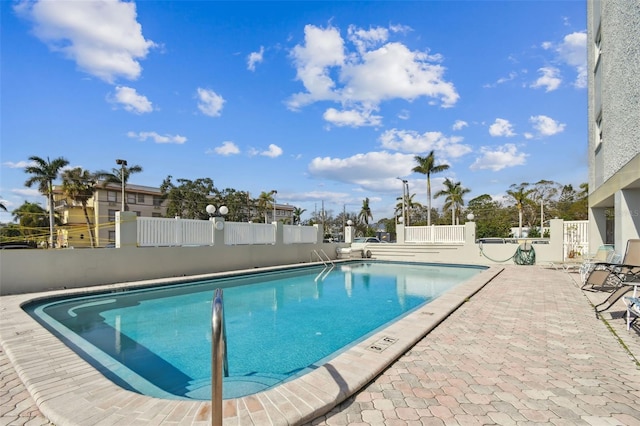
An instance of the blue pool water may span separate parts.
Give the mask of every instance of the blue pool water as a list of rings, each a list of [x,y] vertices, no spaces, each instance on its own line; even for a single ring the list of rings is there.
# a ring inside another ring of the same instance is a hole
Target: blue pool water
[[[239,397],[261,391],[309,371],[382,327],[426,303],[485,268],[363,261],[339,265],[330,270],[319,267],[308,267],[236,277],[38,302],[24,307],[28,312],[109,378],[122,387],[141,393],[162,398],[208,400],[211,394],[210,373],[212,296],[215,288],[224,288],[224,311],[226,326],[229,376],[224,379],[223,392],[225,398]]]

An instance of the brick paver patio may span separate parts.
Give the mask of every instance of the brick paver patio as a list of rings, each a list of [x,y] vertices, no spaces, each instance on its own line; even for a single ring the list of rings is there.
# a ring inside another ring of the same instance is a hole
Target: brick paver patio
[[[596,318],[589,301],[601,299],[603,294],[583,293],[566,273],[534,266],[507,266],[503,272],[362,390],[324,416],[313,421],[314,425],[640,425],[640,331],[640,324],[627,332],[618,306],[612,309],[605,322]],[[0,355],[0,374],[2,381],[0,392],[0,425],[45,425],[50,423],[40,413],[3,351]]]

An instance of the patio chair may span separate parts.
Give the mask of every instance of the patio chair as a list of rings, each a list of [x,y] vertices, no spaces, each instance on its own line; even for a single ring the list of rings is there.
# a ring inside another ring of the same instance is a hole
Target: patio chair
[[[623,285],[615,289],[605,300],[598,304],[594,306],[595,313],[597,318],[599,317],[599,314],[607,310],[613,306],[616,302],[625,296],[628,292],[633,291],[633,286]]]
[[[597,263],[618,263],[620,260],[620,256],[616,254],[612,245],[601,245],[594,255],[586,257],[583,262],[579,267],[579,272],[582,284],[584,285],[587,278]]]
[[[637,319],[640,315],[640,297],[637,297],[637,291],[634,291],[633,296],[629,297],[624,297],[623,300],[627,308],[626,316],[627,330],[630,330],[631,326]]]
[[[614,291],[625,281],[632,281],[640,279],[640,239],[630,239],[627,243],[626,251],[621,263],[609,262],[595,262],[590,273],[587,276],[581,288],[585,290],[608,291]]]

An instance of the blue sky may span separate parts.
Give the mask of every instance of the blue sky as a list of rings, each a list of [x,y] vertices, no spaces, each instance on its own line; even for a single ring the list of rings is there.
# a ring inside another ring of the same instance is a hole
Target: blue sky
[[[193,179],[210,177],[217,187],[249,191],[254,198],[264,191],[277,190],[277,201],[308,209],[303,219],[323,205],[334,213],[359,211],[363,199],[368,196],[375,220],[393,216],[396,199],[403,191],[397,176],[408,180],[413,199],[427,205],[425,175],[412,173],[415,155],[425,156],[434,149],[437,161],[449,164],[451,169],[431,177],[434,194],[448,177],[471,190],[465,201],[486,193],[500,200],[510,185],[547,179],[576,186],[587,180],[586,1],[577,1],[261,2],[93,0],[89,1],[0,1],[2,49],[1,65],[0,196],[10,212],[27,200],[46,204],[44,197],[24,186],[28,157],[67,157],[71,167],[82,167],[91,171],[113,169],[118,157],[143,167],[143,172],[132,176],[130,183],[158,187],[165,177]],[[0,213],[0,221],[11,221],[11,214]],[[443,199],[434,199],[433,207],[442,206]]]

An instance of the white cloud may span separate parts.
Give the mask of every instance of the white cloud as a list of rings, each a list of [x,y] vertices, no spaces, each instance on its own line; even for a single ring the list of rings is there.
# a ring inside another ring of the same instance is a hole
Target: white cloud
[[[512,167],[526,164],[527,154],[518,152],[517,147],[513,144],[506,144],[492,150],[491,148],[482,146],[480,150],[481,154],[470,167],[471,170],[476,170],[489,169],[494,171],[498,171],[508,167]]]
[[[12,188],[11,193],[27,197],[33,197],[44,196],[36,189],[32,189],[24,188],[22,189],[13,189]]]
[[[113,103],[119,104],[127,111],[139,114],[152,112],[153,108],[152,104],[145,96],[138,94],[136,90],[129,87],[117,86],[115,96],[108,96],[108,100]]]
[[[357,154],[347,158],[316,157],[310,163],[308,168],[309,172],[313,177],[368,186],[385,179],[408,175],[414,165],[414,155],[398,153],[391,153],[384,151],[379,152],[371,152],[364,154]]]
[[[493,124],[489,128],[489,134],[494,137],[511,137],[517,135],[513,131],[513,127],[511,123],[507,120],[501,118],[497,118]]]
[[[268,150],[260,152],[259,154],[263,156],[268,156],[266,157],[274,158],[278,157],[282,155],[283,151],[281,148],[274,144],[270,144],[268,148]]]
[[[292,95],[288,102],[289,108],[295,110],[318,101],[330,101],[340,103],[344,110],[368,111],[377,110],[380,103],[392,99],[403,99],[411,101],[420,97],[426,97],[438,100],[442,107],[451,107],[456,103],[459,97],[453,84],[444,80],[445,68],[438,63],[442,60],[441,55],[433,55],[423,52],[410,50],[401,43],[387,41],[389,34],[387,29],[378,27],[367,30],[360,29],[352,26],[348,30],[348,39],[355,47],[349,50],[336,27],[321,28],[308,24],[305,28],[305,42],[292,48],[291,55],[297,71],[297,79],[305,86],[305,91]],[[366,120],[362,125],[369,125]]]
[[[531,88],[545,88],[545,91],[548,92],[556,90],[560,85],[562,81],[560,77],[559,78],[560,72],[558,68],[552,67],[543,67],[538,70],[541,75],[535,82],[531,84]]]
[[[567,124],[560,123],[551,118],[547,116],[541,115],[530,117],[530,121],[537,132],[541,136],[550,136],[563,132]]]
[[[384,132],[379,139],[383,148],[398,151],[415,154],[425,153],[434,150],[444,157],[455,158],[462,156],[471,152],[472,150],[470,146],[462,144],[463,138],[458,136],[447,137],[440,132],[426,132],[422,134],[409,130],[404,130],[392,129]]]
[[[28,161],[20,161],[16,163],[12,162],[3,162],[2,165],[6,167],[14,169],[17,168],[24,168],[35,164],[35,163]]]
[[[198,105],[198,109],[205,115],[213,117],[217,117],[221,115],[222,108],[225,101],[222,96],[219,95],[213,91],[201,88],[198,88],[197,91]]]
[[[410,111],[405,109],[403,109],[398,113],[397,117],[402,120],[406,120],[410,118],[411,116]]]
[[[255,71],[255,65],[258,63],[263,63],[264,48],[265,47],[261,46],[259,51],[250,53],[247,58],[247,68],[251,71]]]
[[[460,120],[456,120],[451,128],[456,131],[459,130],[460,130],[466,127],[468,127],[468,123],[466,121]]]
[[[127,133],[127,137],[137,139],[143,142],[150,138],[154,142],[160,144],[183,144],[187,141],[186,137],[178,135],[161,135],[156,132],[139,132],[137,133],[131,131]]]
[[[350,25],[347,31],[349,40],[355,45],[359,53],[361,54],[374,47],[378,46],[388,40],[389,32],[386,28],[380,27],[372,28],[368,30],[364,30],[353,25]]]
[[[52,50],[61,53],[76,63],[80,69],[107,82],[112,83],[119,77],[134,80],[140,76],[142,69],[138,60],[144,59],[152,47],[156,46],[153,42],[144,38],[141,25],[137,22],[136,3],[127,1],[109,0],[77,1],[35,1],[23,0],[16,4],[14,8],[17,14],[32,21],[34,25],[34,34]]]
[[[492,88],[496,87],[501,84],[514,80],[516,78],[517,74],[516,72],[510,72],[507,77],[502,77],[498,79],[495,83],[487,84],[483,85],[483,87],[488,88]]]
[[[238,146],[234,143],[230,141],[225,141],[222,145],[215,148],[214,147],[214,152],[220,155],[226,156],[238,154],[240,153]]]
[[[372,111],[345,110],[339,111],[334,108],[328,108],[323,115],[323,118],[328,122],[339,127],[348,126],[352,127],[371,126],[377,126],[381,124],[381,116],[375,115],[371,115]]]
[[[587,41],[587,34],[584,32],[576,32],[566,35],[563,40],[558,46],[556,50],[561,60],[570,66],[574,67],[577,73],[577,77],[573,84],[577,88],[585,88],[587,85],[587,49],[586,45]]]

